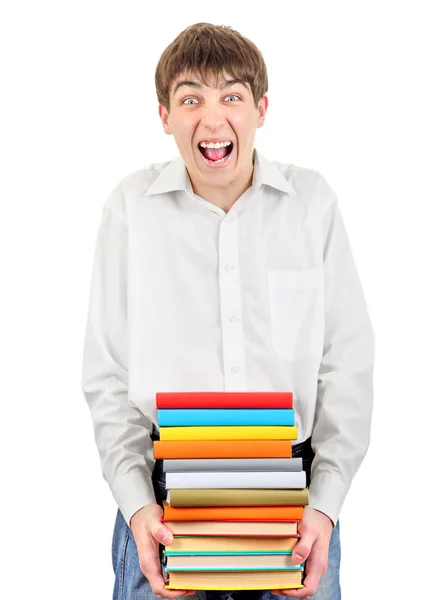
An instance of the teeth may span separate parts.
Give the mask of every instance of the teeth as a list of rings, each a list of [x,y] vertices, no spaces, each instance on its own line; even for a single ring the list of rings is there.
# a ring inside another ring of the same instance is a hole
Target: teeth
[[[200,146],[204,148],[217,148],[230,146],[233,143],[230,141],[225,141],[221,142],[215,142],[217,143],[211,142],[208,143],[204,142],[200,142],[199,145]]]
[[[211,162],[216,163],[225,161],[229,158],[229,154],[228,156],[226,156],[223,158],[219,159],[215,161],[211,161]]]

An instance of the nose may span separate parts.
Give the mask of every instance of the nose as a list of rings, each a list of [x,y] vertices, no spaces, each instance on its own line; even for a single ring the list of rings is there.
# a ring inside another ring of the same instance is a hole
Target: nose
[[[211,130],[216,130],[224,125],[226,121],[223,106],[218,102],[207,102],[204,107],[204,109],[201,114],[202,114],[201,120],[203,126]]]

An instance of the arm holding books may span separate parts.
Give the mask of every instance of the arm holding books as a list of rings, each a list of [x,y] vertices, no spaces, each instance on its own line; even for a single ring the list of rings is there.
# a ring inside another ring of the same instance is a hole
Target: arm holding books
[[[132,527],[142,570],[149,579],[154,592],[163,597],[175,598],[185,592],[166,590],[162,575],[158,547],[159,542],[165,543],[165,535],[170,531],[160,522],[164,511],[156,502],[152,481],[152,472],[154,465],[152,440],[150,436],[152,425],[149,419],[136,408],[128,404],[127,325],[127,228],[124,213],[109,202],[104,206],[97,238],[94,259],[83,356],[82,387],[93,421],[95,439],[99,453],[103,477],[107,482],[127,524]],[[120,192],[118,187],[109,201],[118,201]]]
[[[311,467],[310,506],[328,515],[335,525],[352,481],[367,451],[369,444],[373,399],[374,334],[361,285],[336,197],[327,183],[323,180],[326,187],[323,211],[324,223],[325,332],[323,354],[318,377],[317,399],[311,444],[315,454]]]
[[[304,588],[296,590],[273,590],[277,594],[303,599],[314,594],[327,567],[330,538],[352,480],[366,454],[369,443],[373,396],[374,336],[360,282],[354,262],[347,235],[335,195],[324,179],[325,189],[324,218],[325,333],[323,356],[319,371],[317,401],[311,443],[315,456],[312,463],[309,491],[309,506],[305,506],[303,519],[299,523],[300,540],[294,548],[293,559],[294,565],[305,561],[305,570]]]
[[[109,486],[127,524],[134,513],[143,506],[156,501],[152,483],[152,472],[154,465],[151,435],[152,424],[148,418],[128,402],[128,368],[127,361],[128,339],[127,312],[127,225],[123,209],[118,205],[123,195],[118,185],[103,208],[95,248],[83,355],[82,378],[82,389],[91,413],[96,444],[99,452],[102,474]]]

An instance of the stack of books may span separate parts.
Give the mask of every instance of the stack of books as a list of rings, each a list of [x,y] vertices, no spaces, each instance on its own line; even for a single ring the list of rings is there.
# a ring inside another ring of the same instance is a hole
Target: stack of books
[[[172,392],[156,394],[160,439],[154,442],[154,458],[163,460],[167,492],[163,521],[173,534],[173,543],[163,549],[163,560],[167,574],[166,589],[225,590],[302,588],[303,567],[292,563],[292,551],[298,540],[297,524],[302,519],[304,506],[308,504],[308,491],[301,458],[292,458],[292,440],[298,439],[291,392]]]

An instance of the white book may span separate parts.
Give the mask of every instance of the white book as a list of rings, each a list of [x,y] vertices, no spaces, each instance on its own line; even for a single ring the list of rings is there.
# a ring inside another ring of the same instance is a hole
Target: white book
[[[302,489],[306,487],[306,471],[280,472],[251,472],[174,472],[166,473],[166,488],[171,489],[217,488],[245,488]]]

